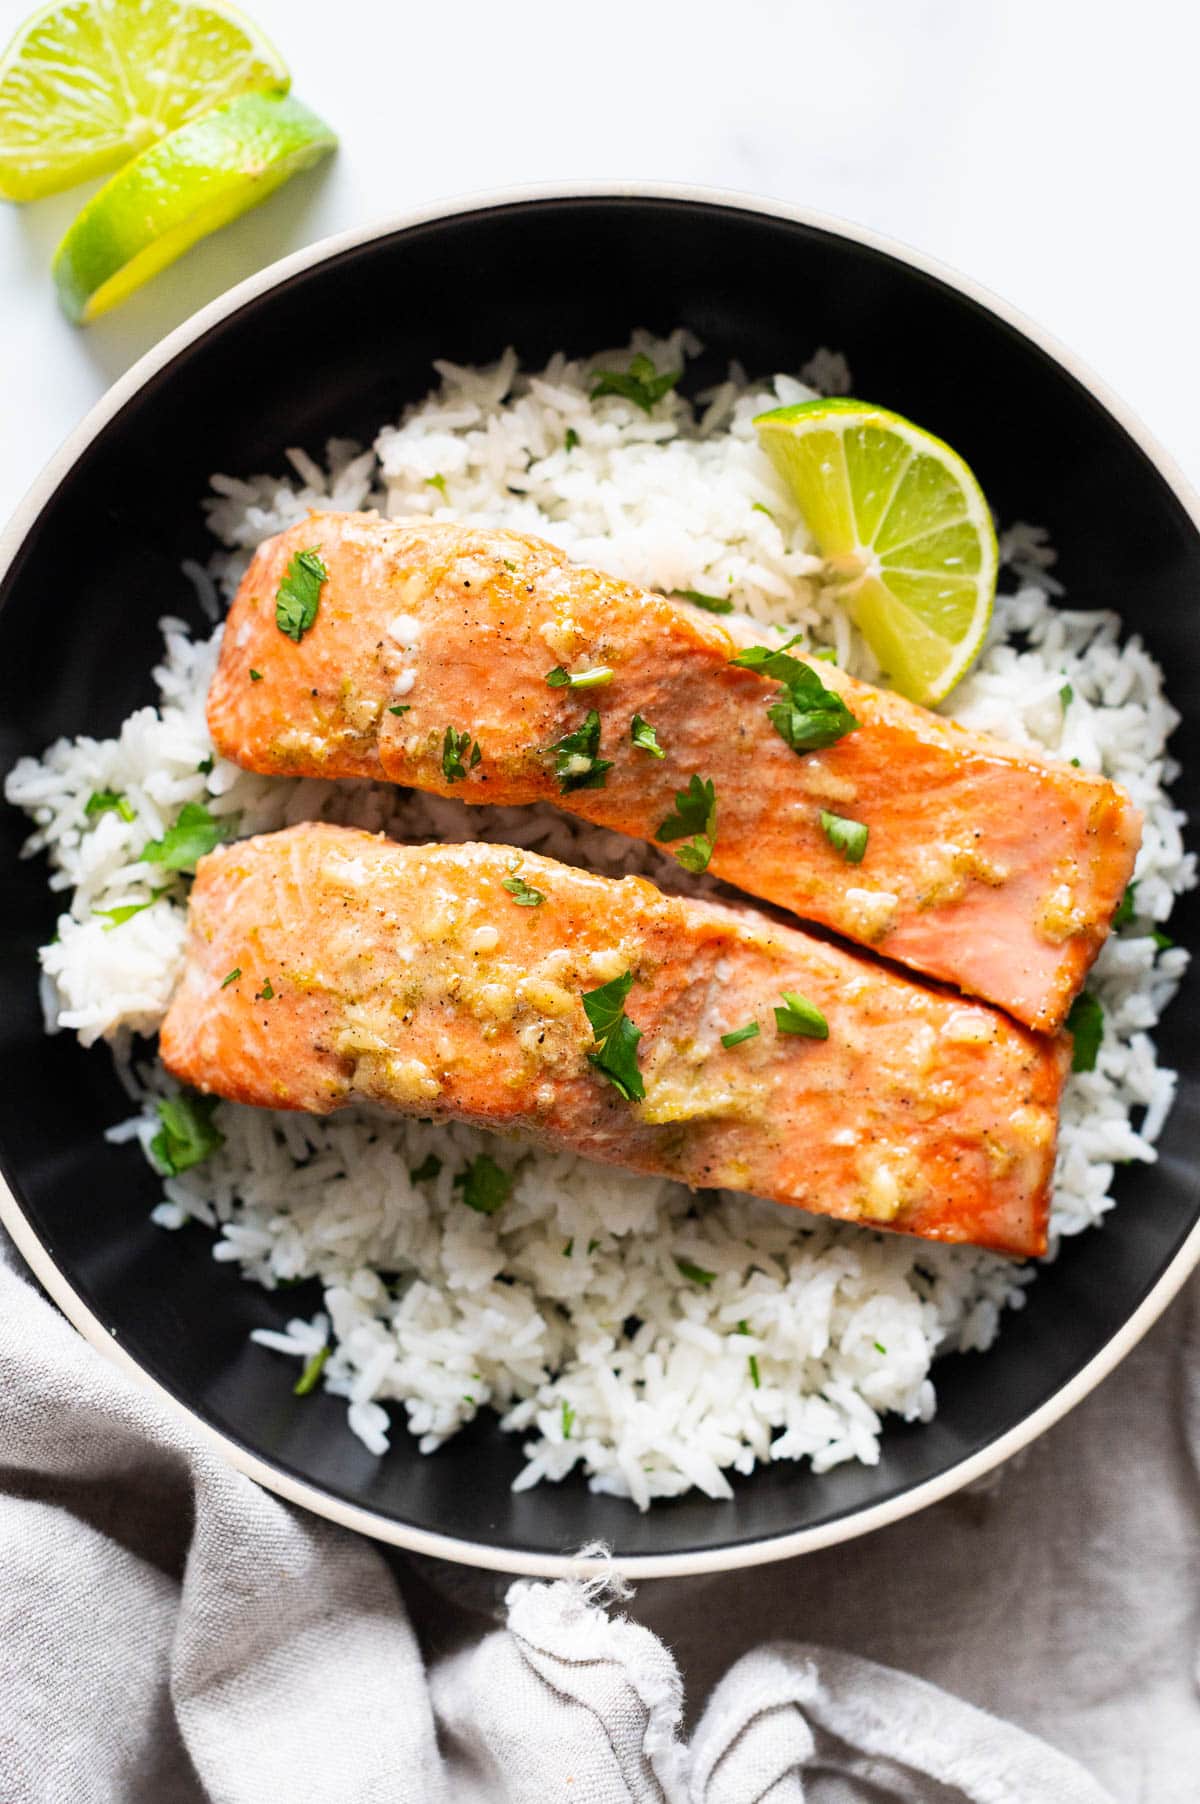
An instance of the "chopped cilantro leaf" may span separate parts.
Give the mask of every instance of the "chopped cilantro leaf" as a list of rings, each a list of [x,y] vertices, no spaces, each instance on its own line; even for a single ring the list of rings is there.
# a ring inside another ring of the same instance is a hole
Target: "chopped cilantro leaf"
[[[751,646],[730,660],[735,667],[747,669],[768,679],[778,681],[789,687],[801,680],[799,672],[809,668],[790,655],[790,649],[803,641],[804,634],[794,634],[780,647]]]
[[[592,400],[609,395],[619,396],[629,400],[649,415],[656,403],[679,382],[683,370],[659,372],[651,359],[639,352],[632,358],[627,372],[597,370],[592,372],[594,384],[590,396]]]
[[[92,913],[104,918],[107,924],[102,930],[108,933],[151,906],[167,891],[165,887],[153,890],[149,899],[141,902],[122,905],[109,909],[93,909]]]
[[[789,655],[789,648],[798,642],[801,635],[796,635],[779,648],[751,647],[730,661],[736,666],[750,670],[783,684],[783,696],[767,708],[768,717],[778,733],[793,750],[800,752],[830,746],[858,726],[858,722],[839,695],[826,687],[812,667]]]
[[[317,1386],[323,1369],[329,1357],[331,1349],[327,1343],[307,1360],[300,1376],[293,1387],[293,1394],[299,1397],[310,1394]]]
[[[111,909],[93,909],[91,913],[105,919],[106,924],[102,931],[110,932],[152,905],[152,900],[118,906]]]
[[[426,484],[433,487],[445,498],[447,492],[445,479],[442,474],[438,473],[433,476],[426,479]]]
[[[409,1176],[413,1182],[433,1181],[439,1175],[442,1168],[442,1161],[435,1155],[431,1153],[415,1168],[411,1169]]]
[[[1076,998],[1066,1018],[1066,1026],[1073,1036],[1072,1071],[1087,1072],[1094,1070],[1103,1035],[1104,1018],[1102,1004],[1090,993],[1084,990]]]
[[[523,878],[514,875],[504,879],[501,886],[513,897],[516,904],[523,907],[538,907],[546,900],[545,894],[530,885]]]
[[[199,763],[196,770],[200,774],[211,774],[214,768],[214,757],[211,753]]]
[[[470,732],[457,732],[453,726],[447,726],[444,734],[441,759],[443,772],[448,782],[464,781],[468,773],[468,767],[473,768],[480,762],[481,754],[477,743],[471,750],[468,762],[463,762],[472,744]]]
[[[564,446],[565,450],[570,451],[576,448],[580,442],[579,435],[573,427],[568,427],[564,440]]]
[[[687,844],[678,848],[674,855],[684,868],[697,873],[704,871],[710,862],[716,844],[716,799],[714,782],[692,774],[687,790],[675,792],[676,811],[668,816],[657,829],[655,837],[659,843],[670,843],[692,835]]]
[[[261,991],[255,993],[255,1000],[261,1000],[268,1001],[274,999],[275,995],[273,987],[269,978],[264,983]]]
[[[388,706],[387,712],[392,715],[399,717],[411,710],[411,704],[401,704]]]
[[[1161,951],[1172,949],[1175,943],[1172,938],[1159,930],[1155,930],[1152,936],[1155,944],[1156,950]]]
[[[645,1094],[644,1083],[637,1065],[637,1046],[642,1036],[641,1030],[627,1016],[622,1015],[616,1025],[599,1046],[599,1050],[588,1054],[589,1061],[618,1091],[628,1101],[643,1099]]]
[[[782,994],[785,1006],[774,1010],[777,1031],[782,1034],[827,1039],[829,1035],[828,1023],[822,1013],[812,1004],[797,992],[784,990]]]
[[[886,1355],[887,1351],[886,1346],[876,1340],[873,1344],[875,1349],[882,1355]]]
[[[593,1238],[588,1240],[586,1251],[589,1256],[593,1253],[599,1244],[598,1240]]]
[[[131,823],[136,819],[136,812],[125,796],[116,792],[106,790],[92,793],[85,805],[85,815],[91,819],[109,811],[116,812],[124,822]]]
[[[632,986],[634,976],[630,970],[594,990],[583,994],[582,1000],[594,1037],[598,1041],[606,1037],[615,1027],[624,1012],[624,1005]]]
[[[760,1028],[757,1020],[752,1020],[740,1028],[721,1035],[721,1043],[724,1048],[731,1049],[746,1041],[758,1037],[760,1033]]]
[[[753,1354],[749,1356],[748,1365],[752,1384],[755,1389],[760,1388],[760,1374],[757,1356]]]
[[[262,673],[253,667],[249,671],[250,680],[253,682],[260,682],[262,680]]]
[[[298,644],[314,623],[318,612],[321,590],[328,578],[328,571],[316,547],[293,554],[276,594],[276,623],[279,630]]]
[[[760,502],[755,502],[752,506],[752,511],[757,511],[763,514],[769,519],[773,520],[774,517],[770,509]]]
[[[641,1030],[626,1015],[624,1006],[633,982],[633,971],[629,971],[592,991],[583,993],[582,1002],[593,1033],[596,1050],[588,1053],[588,1060],[618,1091],[626,1100],[642,1100],[645,1094],[644,1084],[637,1062],[637,1046],[642,1036]]]
[[[822,809],[819,816],[821,828],[832,846],[842,855],[846,862],[856,864],[862,861],[867,846],[869,831],[867,825],[835,814]]]
[[[709,612],[721,615],[732,613],[734,604],[731,598],[714,596],[692,589],[670,591],[672,596],[684,599]]]
[[[567,1401],[563,1400],[561,1408],[562,1434],[564,1441],[570,1439],[572,1430],[576,1417],[576,1413]]]
[[[741,1319],[737,1324],[737,1332],[742,1335],[749,1335],[750,1331],[748,1323],[745,1319]]]
[[[1116,929],[1126,925],[1133,919],[1138,879],[1133,879],[1129,883],[1113,916],[1112,927]]]
[[[573,1235],[565,1243],[562,1251],[564,1257],[571,1257],[573,1253],[574,1241]]]
[[[545,749],[555,754],[555,772],[561,791],[565,793],[580,788],[605,787],[608,772],[612,767],[612,762],[598,758],[601,726],[599,713],[594,709],[589,711],[581,726]]]
[[[1059,697],[1064,713],[1074,699],[1074,691],[1072,686],[1069,682],[1065,682],[1059,689]]]
[[[220,843],[231,836],[235,828],[235,820],[228,816],[217,818],[201,803],[190,802],[185,804],[175,822],[160,839],[149,842],[143,849],[140,856],[143,861],[162,865],[167,870],[191,870],[200,858],[208,854]]]
[[[665,751],[659,746],[656,735],[656,729],[639,714],[635,714],[631,723],[630,737],[633,745],[660,760],[666,757]]]
[[[706,1270],[685,1259],[675,1258],[675,1265],[683,1277],[704,1287],[710,1286],[715,1280],[717,1274]]]
[[[1077,757],[1072,757],[1069,762],[1074,768],[1081,768],[1081,760]]]
[[[611,668],[601,666],[576,673],[570,673],[560,665],[548,672],[545,679],[547,685],[553,688],[568,687],[575,689],[595,688],[608,685],[612,681],[614,672]]]
[[[160,1099],[156,1106],[161,1127],[149,1143],[150,1153],[160,1173],[168,1177],[174,1177],[204,1161],[224,1143],[224,1135],[212,1124],[217,1098],[181,1092],[172,1097]]]
[[[240,967],[234,967],[223,980],[220,987],[222,990],[228,987],[240,979],[242,972]]]
[[[454,1186],[462,1192],[461,1200],[475,1212],[490,1216],[497,1213],[507,1201],[513,1188],[513,1176],[486,1154],[481,1154],[454,1178]]]

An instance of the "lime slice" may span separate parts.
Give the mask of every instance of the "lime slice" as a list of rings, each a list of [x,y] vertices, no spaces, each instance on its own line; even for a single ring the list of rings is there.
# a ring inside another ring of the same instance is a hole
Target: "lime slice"
[[[85,323],[118,303],[201,238],[253,207],[294,174],[318,161],[336,146],[336,137],[316,115],[288,94],[247,93],[179,128],[126,164],[81,210],[57,248],[52,269],[64,308],[73,320]]]
[[[150,144],[197,115],[246,90],[286,90],[291,79],[284,61],[252,23],[220,0],[191,5],[185,0],[68,0],[41,10],[21,27],[0,60],[0,195],[23,202],[107,173]]]
[[[850,399],[821,399],[762,413],[755,421],[761,444],[790,489],[856,623],[881,666],[887,683],[910,699],[929,705],[941,700],[963,676],[982,648],[994,600],[997,571],[997,542],[987,502],[970,469],[947,444],[888,410]]]

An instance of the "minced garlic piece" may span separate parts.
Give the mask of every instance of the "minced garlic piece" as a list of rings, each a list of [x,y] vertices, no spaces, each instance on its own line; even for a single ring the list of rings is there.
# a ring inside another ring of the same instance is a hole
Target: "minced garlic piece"
[[[872,1220],[886,1222],[893,1220],[900,1211],[901,1203],[901,1189],[895,1174],[890,1167],[881,1162],[876,1162],[870,1170],[861,1199],[862,1213]]]
[[[1011,1112],[1008,1118],[1009,1125],[1018,1139],[1033,1149],[1045,1146],[1052,1137],[1055,1129],[1054,1117],[1048,1109],[1030,1105],[1023,1105]]]
[[[883,938],[894,925],[900,900],[894,893],[851,887],[844,894],[846,924],[855,936],[870,944]]]
[[[999,888],[1011,875],[1007,867],[989,858],[973,844],[964,845],[951,842],[935,844],[927,848],[917,859],[918,906],[924,909],[961,901],[972,881]]]
[[[497,571],[494,565],[468,555],[458,558],[449,573],[454,580],[468,588],[482,589],[496,577]]]
[[[629,967],[630,959],[627,949],[619,946],[590,954],[587,958],[586,963],[589,977],[598,980],[602,983],[621,975]]]
[[[522,1000],[542,1014],[557,1018],[569,1016],[575,1009],[577,1002],[576,996],[549,978],[531,972],[517,985],[517,993]]]
[[[512,986],[504,983],[491,982],[480,984],[474,988],[469,999],[470,1011],[476,1018],[495,1022],[509,1020],[513,1014],[516,997]]]
[[[634,1107],[638,1119],[649,1125],[663,1125],[701,1119],[730,1118],[748,1119],[754,1114],[752,1087],[708,1084],[689,1073],[670,1075],[647,1083],[645,1099]]]
[[[357,734],[366,735],[377,727],[381,712],[381,703],[376,699],[364,693],[346,678],[340,685],[339,701],[341,712],[349,727]]]
[[[1056,945],[1086,930],[1089,924],[1087,914],[1078,904],[1069,884],[1063,883],[1056,886],[1042,901],[1036,917],[1037,930],[1043,938]]]
[[[566,616],[545,622],[537,629],[539,635],[554,655],[564,664],[574,657],[575,653],[585,642],[586,636],[572,617]]]
[[[943,1038],[955,1044],[972,1045],[984,1045],[992,1042],[996,1034],[995,1023],[979,1009],[964,1007],[951,1012],[942,1026],[941,1033]]]
[[[439,1094],[440,1084],[422,1060],[367,1052],[357,1060],[352,1086],[360,1092],[404,1104],[430,1101]]]
[[[810,753],[802,759],[800,769],[800,783],[807,794],[825,800],[849,803],[856,800],[858,793],[857,784],[827,768],[817,755]]]
[[[409,649],[416,645],[424,629],[424,623],[414,615],[402,613],[395,616],[388,625],[387,630],[388,635],[404,648]]]
[[[334,856],[322,866],[322,877],[327,881],[337,884],[345,884],[356,888],[368,883],[368,872],[363,860],[357,857]]]

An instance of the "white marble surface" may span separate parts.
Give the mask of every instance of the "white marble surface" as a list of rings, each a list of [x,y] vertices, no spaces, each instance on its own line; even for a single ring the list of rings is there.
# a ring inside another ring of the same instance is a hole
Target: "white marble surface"
[[[815,207],[890,233],[968,272],[1025,309],[1099,370],[1200,482],[1200,417],[1191,382],[1196,252],[1188,202],[1195,155],[1200,9],[1182,0],[971,0],[608,0],[596,8],[549,0],[428,7],[387,0],[252,0],[252,11],[289,58],[297,91],[342,134],[340,155],[190,254],[117,313],[80,332],[58,313],[48,269],[52,248],[80,202],[78,192],[0,214],[0,518],[6,517],[49,454],[112,380],[167,330],[239,278],[318,237],[445,196],[515,183],[613,177],[713,183]],[[18,25],[29,0],[0,0],[0,38]]]

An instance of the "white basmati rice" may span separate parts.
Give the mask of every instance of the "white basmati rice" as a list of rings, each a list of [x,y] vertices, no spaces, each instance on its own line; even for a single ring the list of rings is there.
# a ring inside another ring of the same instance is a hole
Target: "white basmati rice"
[[[169,1230],[195,1218],[214,1230],[213,1254],[269,1288],[316,1275],[324,1287],[323,1313],[255,1336],[264,1347],[305,1361],[329,1344],[322,1382],[347,1400],[348,1426],[376,1454],[387,1450],[393,1402],[427,1451],[488,1406],[525,1442],[521,1488],[581,1469],[594,1489],[648,1502],[695,1487],[716,1498],[763,1459],[808,1459],[817,1472],[849,1459],[876,1461],[883,1416],[928,1420],[936,1409],[932,1365],[939,1352],[986,1348],[1033,1273],[997,1256],[848,1227],[725,1192],[696,1198],[680,1187],[479,1134],[354,1111],[323,1120],[220,1105],[224,1144],[208,1162],[166,1182],[154,1219]],[[524,375],[511,352],[483,371],[439,365],[440,387],[366,448],[332,440],[323,466],[291,449],[292,477],[214,478],[208,518],[223,547],[208,571],[188,566],[203,611],[217,617],[215,581],[230,595],[254,545],[317,506],[473,518],[543,534],[579,558],[651,587],[729,594],[759,628],[805,629],[857,674],[874,675],[871,657],[827,592],[801,520],[754,439],[754,412],[813,392],[791,376],[751,386],[738,370],[694,406],[672,394],[649,416],[619,397],[590,401],[588,371],[644,352],[665,368],[699,349],[679,332],[662,342],[640,333],[625,350]],[[546,808],[484,809],[370,784],[262,779],[211,756],[203,705],[221,634],[199,641],[168,618],[157,706],[138,709],[112,741],[64,740],[10,772],[5,790],[37,823],[27,851],[48,853],[51,885],[67,903],[41,961],[48,1028],[111,1041],[140,1095],[139,1114],[110,1133],[149,1145],[166,1076],[153,1060],[130,1066],[130,1035],[154,1032],[182,965],[185,918],[176,886],[118,925],[99,912],[150,900],[160,876],[139,854],[193,800],[255,832],[316,816],[387,831],[403,839],[504,840],[612,874],[641,869],[672,889],[707,887],[657,852]],[[1175,773],[1165,743],[1176,721],[1155,663],[1111,613],[1060,611],[1045,533],[1021,526],[1004,535],[1002,557],[1019,588],[1000,600],[983,658],[952,700],[963,723],[1041,745],[1123,782],[1147,816],[1133,920],[1102,953],[1091,986],[1105,1007],[1105,1034],[1095,1071],[1071,1078],[1064,1105],[1053,1222],[1056,1238],[1103,1219],[1116,1163],[1150,1159],[1174,1091],[1149,1035],[1184,972],[1185,953],[1159,947],[1153,933],[1195,875],[1166,787]],[[484,1148],[516,1176],[509,1203],[489,1218],[458,1202],[453,1177]],[[822,350],[803,375],[828,390],[849,387],[844,359]],[[132,817],[84,814],[97,790],[121,793]],[[689,1282],[677,1261],[713,1276]]]

